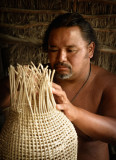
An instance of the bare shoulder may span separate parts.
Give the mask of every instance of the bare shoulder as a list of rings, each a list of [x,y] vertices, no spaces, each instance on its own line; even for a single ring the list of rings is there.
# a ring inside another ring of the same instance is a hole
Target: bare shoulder
[[[98,83],[102,85],[103,89],[107,88],[108,87],[112,88],[111,87],[113,86],[116,87],[116,75],[100,67],[93,65],[92,66],[92,71],[95,78],[94,77],[95,83]]]
[[[100,106],[100,110],[101,114],[108,116],[116,117],[116,75],[107,71],[104,69],[100,67],[94,66],[93,67],[93,72],[95,72],[95,82],[98,88],[99,87],[101,89],[102,93],[101,101]]]

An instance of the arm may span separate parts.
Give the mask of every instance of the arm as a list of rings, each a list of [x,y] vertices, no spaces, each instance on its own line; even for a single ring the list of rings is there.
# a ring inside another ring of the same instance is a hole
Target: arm
[[[83,109],[78,107],[71,104],[67,97],[65,92],[61,89],[61,87],[53,83],[53,93],[55,96],[56,102],[58,103],[56,106],[58,110],[62,110],[66,116],[70,119],[70,121],[84,133],[94,139],[99,140],[106,142],[110,142],[114,143],[115,142],[116,144],[116,109],[113,110],[115,110],[115,114],[113,111],[113,115],[112,118],[110,114],[110,117],[108,114],[100,115],[89,112]],[[115,105],[116,107],[116,102],[115,100],[111,102],[111,100],[110,99],[110,109],[115,107],[111,107]],[[111,111],[110,112],[111,114]]]
[[[0,82],[0,110],[5,109],[7,107],[9,107],[10,103],[10,94],[9,81],[8,76],[7,78],[1,79]]]

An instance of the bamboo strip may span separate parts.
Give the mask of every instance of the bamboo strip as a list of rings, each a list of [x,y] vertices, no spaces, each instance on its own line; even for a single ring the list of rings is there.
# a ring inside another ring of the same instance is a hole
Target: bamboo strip
[[[32,38],[34,39],[28,38],[19,38],[15,37],[5,34],[0,33],[0,39],[4,40],[8,42],[8,40],[11,44],[11,40],[13,42],[23,43],[21,42],[26,43],[31,43],[37,45],[41,45],[42,44],[42,40],[40,39],[36,39]]]
[[[107,14],[99,15],[101,14],[97,15],[93,15],[81,14],[84,18],[95,19],[96,18],[100,18],[98,19],[103,18],[112,18],[112,17],[116,18],[116,14]]]
[[[1,7],[0,10],[0,12],[4,12],[13,13],[18,13],[22,14],[20,13],[34,14],[60,14],[67,13],[67,11],[63,10],[31,10],[25,9],[11,8],[5,8]]]
[[[94,2],[99,2],[107,4],[116,4],[116,1],[108,0],[101,0],[103,1],[99,0],[94,0]],[[90,0],[78,0],[78,2],[93,2]]]
[[[99,49],[100,51],[101,52],[109,54],[107,53],[116,54],[116,49],[106,48],[101,48]]]
[[[116,32],[116,29],[104,28],[94,28],[95,31],[104,32]]]
[[[21,29],[25,29],[37,26],[48,26],[49,22],[37,22],[39,23],[35,23],[23,25],[12,24],[4,23],[0,23],[0,27],[12,28]]]

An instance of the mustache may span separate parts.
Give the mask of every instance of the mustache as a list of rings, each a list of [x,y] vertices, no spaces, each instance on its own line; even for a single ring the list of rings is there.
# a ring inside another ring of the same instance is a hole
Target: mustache
[[[72,69],[71,65],[68,64],[63,62],[59,62],[54,65],[55,70],[58,66],[63,66],[69,68],[71,70]]]

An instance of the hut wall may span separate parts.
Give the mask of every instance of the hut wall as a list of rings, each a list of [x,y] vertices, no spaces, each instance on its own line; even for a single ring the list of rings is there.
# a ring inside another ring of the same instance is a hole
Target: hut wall
[[[93,1],[87,0],[78,0],[78,3],[76,11],[77,11],[85,17],[91,24],[96,32],[97,37],[100,49],[99,50],[98,56],[96,60],[95,59],[95,64],[96,64],[102,67],[111,72],[116,73],[116,34],[116,1],[114,0],[97,0]]]
[[[47,63],[48,59],[47,58],[47,54],[43,53],[41,45],[42,45],[42,41],[44,33],[48,25],[57,15],[68,12],[78,12],[84,16],[91,24],[95,30],[97,35],[98,41],[100,45],[100,50],[98,54],[98,58],[96,58],[94,63],[105,68],[106,69],[116,74],[116,38],[115,40],[116,34],[116,30],[115,26],[116,18],[116,2],[113,0],[101,0],[103,1],[97,0],[92,1],[90,0],[65,0],[67,1],[59,0],[56,1],[52,0],[29,0],[31,1],[25,0],[26,1],[20,0],[1,0],[0,3],[0,50],[1,48],[0,56],[2,59],[0,64],[2,69],[0,69],[0,74],[6,75],[7,69],[10,64],[16,65],[17,63],[24,64],[29,64],[32,60],[35,64],[42,63]]]

